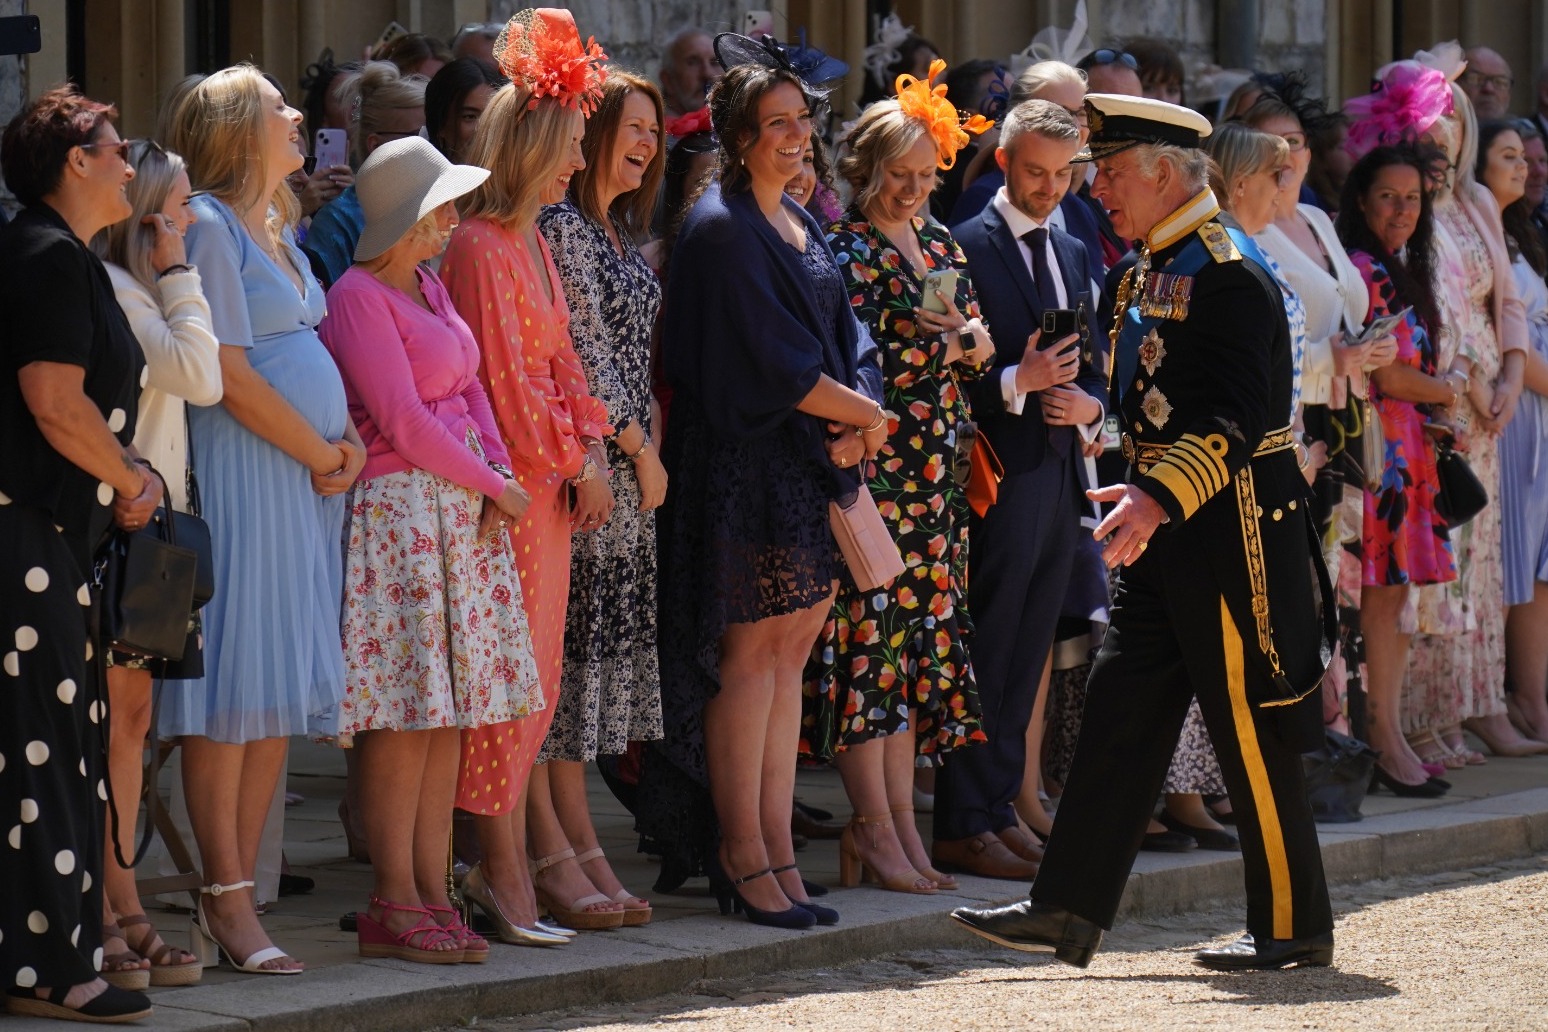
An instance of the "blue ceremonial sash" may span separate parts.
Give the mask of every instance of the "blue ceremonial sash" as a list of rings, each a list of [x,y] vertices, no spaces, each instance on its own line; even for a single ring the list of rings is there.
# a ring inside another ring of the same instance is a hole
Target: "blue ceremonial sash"
[[[1122,314],[1122,327],[1115,349],[1114,384],[1120,406],[1124,395],[1134,382],[1137,374],[1139,348],[1145,336],[1155,327],[1168,319],[1162,316],[1141,316],[1139,303],[1145,283],[1133,284],[1130,307]],[[1196,231],[1185,248],[1162,269],[1151,269],[1151,273],[1163,273],[1167,275],[1193,277],[1214,260],[1208,247]],[[1268,265],[1258,245],[1237,226],[1223,226],[1239,253],[1267,270]]]

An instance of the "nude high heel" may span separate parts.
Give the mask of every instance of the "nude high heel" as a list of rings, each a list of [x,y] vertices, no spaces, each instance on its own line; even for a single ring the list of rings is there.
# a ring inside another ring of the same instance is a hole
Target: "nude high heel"
[[[913,894],[937,894],[937,884],[911,867],[891,875],[883,875],[861,857],[855,840],[856,828],[871,825],[870,844],[873,849],[877,848],[876,831],[892,825],[891,813],[882,816],[872,817],[853,816],[840,837],[840,885],[847,888],[863,883],[876,883],[889,890]]]
[[[941,872],[928,864],[916,868],[922,876],[934,882],[939,890],[948,891],[955,891],[960,887],[956,878],[952,875]],[[915,805],[905,807],[895,807],[891,809],[894,815],[903,814],[909,815],[906,819],[914,821]]]

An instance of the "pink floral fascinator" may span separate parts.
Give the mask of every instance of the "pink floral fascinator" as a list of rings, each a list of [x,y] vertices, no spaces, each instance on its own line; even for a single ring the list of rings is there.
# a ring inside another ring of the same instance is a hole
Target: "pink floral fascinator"
[[[592,37],[582,43],[572,13],[566,9],[539,8],[520,11],[511,17],[493,45],[493,54],[501,71],[520,89],[531,90],[530,110],[541,98],[552,97],[565,107],[576,107],[588,118],[601,99],[601,88],[607,74],[602,65],[608,57]]]
[[[1388,66],[1369,94],[1347,100],[1343,111],[1350,121],[1345,146],[1349,154],[1357,160],[1376,147],[1401,141],[1417,139],[1439,119],[1453,112],[1453,101],[1449,82],[1442,72],[1411,61],[1401,61]]]

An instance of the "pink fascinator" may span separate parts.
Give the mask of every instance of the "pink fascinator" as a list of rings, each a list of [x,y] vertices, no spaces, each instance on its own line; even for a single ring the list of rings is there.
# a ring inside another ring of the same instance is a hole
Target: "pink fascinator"
[[[1401,61],[1388,66],[1369,94],[1347,100],[1343,111],[1350,121],[1345,146],[1347,152],[1357,160],[1376,147],[1419,138],[1440,118],[1453,113],[1453,102],[1450,85],[1444,73],[1411,61]]]

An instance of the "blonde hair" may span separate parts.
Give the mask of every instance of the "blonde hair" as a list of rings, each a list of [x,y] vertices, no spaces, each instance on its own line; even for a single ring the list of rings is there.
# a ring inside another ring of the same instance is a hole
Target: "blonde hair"
[[[1454,106],[1451,125],[1458,132],[1457,147],[1458,155],[1455,163],[1454,176],[1455,183],[1468,198],[1472,201],[1472,187],[1476,180],[1475,170],[1478,156],[1479,125],[1473,105],[1469,97],[1456,81],[1450,83]]]
[[[900,159],[927,134],[927,128],[922,122],[903,113],[895,97],[873,103],[867,107],[841,143],[849,151],[838,163],[837,170],[840,176],[855,189],[853,202],[863,213],[875,201],[883,186],[882,168],[888,163]]]
[[[267,82],[256,67],[245,62],[210,74],[178,95],[166,123],[166,148],[183,156],[194,192],[207,193],[228,204],[240,214],[265,203],[270,244],[278,249],[284,227],[296,225],[300,212],[298,201],[287,183],[281,180],[269,198],[259,194],[267,177],[262,148],[257,144],[264,117],[261,88]]]
[[[1241,122],[1228,122],[1219,126],[1204,141],[1209,154],[1219,169],[1221,181],[1228,195],[1240,180],[1267,171],[1276,170],[1289,162],[1288,144],[1281,137],[1252,128]],[[1229,210],[1231,206],[1228,196],[1220,198]]]
[[[398,247],[406,245],[412,248],[428,245],[433,242],[443,246],[445,242],[437,222],[437,208],[430,211],[405,231],[402,236],[378,256],[358,263],[365,268],[373,271],[387,264],[389,257]]]
[[[1054,85],[1079,85],[1084,92],[1087,85],[1087,74],[1079,68],[1061,61],[1045,60],[1030,65],[1016,77],[1008,96],[1008,106],[1015,107],[1030,99],[1039,98],[1045,89]]]
[[[185,163],[179,155],[165,150],[153,141],[139,140],[131,144],[130,163],[136,173],[125,190],[132,209],[130,216],[99,232],[91,243],[92,249],[99,257],[128,271],[133,278],[148,288],[154,288],[158,276],[149,258],[156,241],[156,227],[141,224],[146,215],[160,217],[171,189],[178,175],[185,171]]]
[[[365,148],[368,137],[383,130],[390,115],[394,112],[424,108],[424,96],[427,80],[418,75],[404,76],[396,65],[388,61],[373,61],[366,65],[352,85],[356,97],[350,129],[351,159],[357,167],[368,155]]]
[[[575,122],[584,123],[578,109],[565,107],[553,98],[540,98],[529,111],[530,92],[507,83],[494,94],[484,112],[465,158],[466,162],[489,170],[492,174],[469,194],[463,210],[464,219],[483,218],[508,227],[534,223],[540,206],[542,191],[568,158]]]

